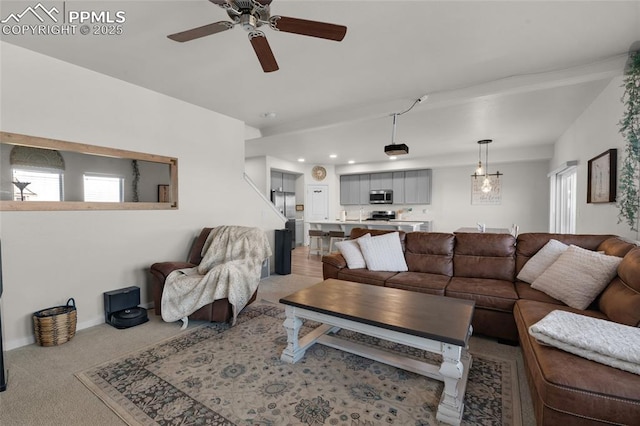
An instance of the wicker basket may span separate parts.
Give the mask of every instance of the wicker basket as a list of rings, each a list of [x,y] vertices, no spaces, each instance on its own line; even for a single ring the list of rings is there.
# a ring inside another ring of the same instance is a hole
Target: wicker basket
[[[36,312],[33,315],[34,330],[37,344],[43,346],[56,346],[65,343],[74,337],[76,330],[77,316],[77,312],[74,299],[70,297],[65,306],[53,307]]]

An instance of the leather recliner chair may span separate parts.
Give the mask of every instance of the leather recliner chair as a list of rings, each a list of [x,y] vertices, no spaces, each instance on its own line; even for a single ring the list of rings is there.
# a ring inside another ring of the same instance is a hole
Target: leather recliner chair
[[[162,294],[166,278],[172,271],[180,269],[192,268],[200,264],[202,260],[202,249],[209,234],[213,228],[203,228],[203,229],[193,244],[186,262],[182,261],[174,261],[154,263],[150,268],[150,272],[152,276],[152,293],[156,315],[161,315],[161,306]],[[216,322],[227,322],[232,318],[233,312],[233,308],[228,299],[224,298],[215,301],[200,308],[189,316],[189,320],[202,320]],[[257,294],[257,289],[247,304],[247,305],[255,301]]]

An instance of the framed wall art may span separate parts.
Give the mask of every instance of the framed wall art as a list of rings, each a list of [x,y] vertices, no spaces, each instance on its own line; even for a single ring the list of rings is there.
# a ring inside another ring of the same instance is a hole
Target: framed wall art
[[[610,149],[588,161],[588,174],[587,197],[587,203],[610,203],[616,201],[617,179],[617,149]]]
[[[499,176],[489,175],[488,177],[490,184],[490,189],[487,193],[482,190],[482,185],[484,180],[484,176],[474,177],[472,174],[471,181],[471,205],[501,205],[502,195],[501,180]]]

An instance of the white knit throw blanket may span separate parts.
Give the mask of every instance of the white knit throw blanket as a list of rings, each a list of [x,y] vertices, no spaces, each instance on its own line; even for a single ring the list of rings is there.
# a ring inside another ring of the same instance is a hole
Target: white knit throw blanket
[[[554,310],[538,322],[529,327],[529,333],[539,342],[556,347],[565,351],[594,361],[640,375],[640,328],[559,310]]]
[[[258,287],[263,261],[272,254],[265,232],[258,228],[235,226],[221,226],[213,229],[204,244],[202,252],[203,258],[199,266],[173,271],[166,279],[161,302],[162,319],[168,322],[183,320],[186,327],[186,317],[205,305],[219,299],[228,298],[233,308],[233,325],[238,313],[242,310]]]

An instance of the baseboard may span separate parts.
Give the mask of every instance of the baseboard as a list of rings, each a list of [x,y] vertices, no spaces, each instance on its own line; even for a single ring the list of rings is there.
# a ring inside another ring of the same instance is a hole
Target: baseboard
[[[7,351],[30,345],[36,343],[34,334],[30,336],[24,337],[3,342],[6,346],[5,349]],[[76,331],[82,330],[99,325],[100,325],[105,323],[104,316],[100,315],[91,319],[77,323],[76,327]],[[147,309],[153,309],[155,304],[151,301],[140,305],[138,305]]]
[[[36,343],[35,342],[35,336],[28,336],[30,337],[25,337],[17,339],[10,340],[5,342],[7,351],[25,346]]]
[[[18,348],[36,343],[34,334],[30,336],[11,340],[6,342],[6,350],[10,350]],[[99,325],[104,323],[104,316],[100,315],[91,319],[77,323],[76,326],[76,332],[82,330]]]

